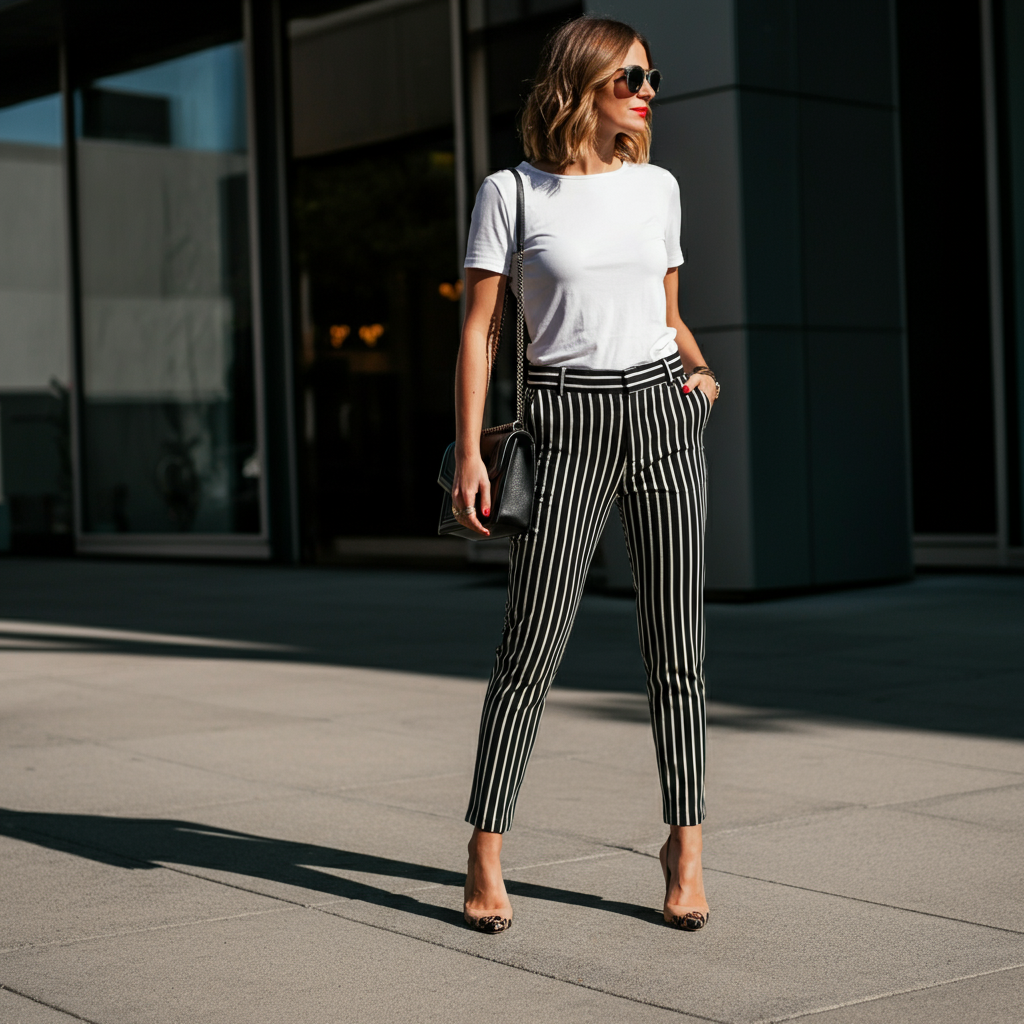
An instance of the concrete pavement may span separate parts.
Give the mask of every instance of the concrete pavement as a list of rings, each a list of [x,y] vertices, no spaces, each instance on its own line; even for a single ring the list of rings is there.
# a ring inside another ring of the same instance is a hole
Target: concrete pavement
[[[462,822],[484,680],[500,623],[504,591],[496,575],[6,559],[0,562],[0,1016],[2,1024],[217,1022],[601,1021],[996,1022],[1024,1021],[1024,577],[925,577],[909,585],[709,610],[710,748],[705,862],[712,921],[692,936],[660,925],[660,804],[630,600],[589,595],[551,700],[504,858],[517,921],[507,935],[479,937],[460,924],[466,826]]]

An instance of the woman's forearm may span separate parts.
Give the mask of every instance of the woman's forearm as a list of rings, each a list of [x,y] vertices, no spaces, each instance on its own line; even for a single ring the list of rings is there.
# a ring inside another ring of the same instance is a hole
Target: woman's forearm
[[[488,382],[488,355],[491,345],[491,339],[498,327],[507,276],[486,271],[470,269],[466,271],[466,312],[456,370],[455,406],[456,410],[456,449],[459,457],[479,457],[479,438],[482,425]]]
[[[456,408],[456,464],[452,490],[453,511],[464,517],[460,521],[464,526],[485,537],[491,534],[477,517],[477,507],[485,519],[489,514],[490,496],[490,481],[481,457],[480,438],[488,381],[488,364],[489,342],[498,327],[506,277],[493,272],[471,269],[466,271],[466,312],[456,370],[455,404]]]
[[[689,372],[697,365],[706,365],[702,354],[693,335],[680,316],[678,302],[679,283],[678,278],[678,268],[671,268],[665,276],[664,283],[666,298],[666,324],[676,332],[676,343],[685,369]]]
[[[482,426],[487,386],[487,339],[474,330],[464,329],[456,367],[455,406],[456,420],[456,449],[459,456],[465,456],[474,452],[479,456],[479,439]]]
[[[676,328],[676,341],[684,367],[688,373],[696,366],[706,365],[704,358],[692,333],[680,318],[675,324],[670,324]]]

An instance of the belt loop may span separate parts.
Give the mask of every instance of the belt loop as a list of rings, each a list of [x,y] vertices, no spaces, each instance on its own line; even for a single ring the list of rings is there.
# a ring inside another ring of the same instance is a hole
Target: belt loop
[[[565,381],[566,373],[566,368],[562,367],[560,370],[559,385],[559,395],[560,397],[564,396]]]
[[[669,364],[668,358],[663,358],[662,361],[665,370],[668,383],[671,384],[673,380],[673,377],[670,365]]]

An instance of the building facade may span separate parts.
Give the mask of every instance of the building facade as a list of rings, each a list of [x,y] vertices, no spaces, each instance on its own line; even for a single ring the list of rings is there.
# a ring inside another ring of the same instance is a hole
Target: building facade
[[[978,0],[939,22],[909,0],[586,0],[370,0],[184,0],[174,5],[140,5],[121,0],[0,0],[0,550],[331,562],[355,538],[430,538],[437,522],[436,464],[454,429],[451,398],[461,302],[461,256],[474,192],[485,175],[521,159],[514,120],[546,35],[585,10],[623,18],[648,35],[665,82],[655,105],[655,160],[677,175],[684,200],[682,310],[724,386],[709,429],[709,588],[737,594],[906,578],[916,565],[1024,566],[1024,313],[1024,0]],[[513,368],[506,352],[489,401],[496,422],[509,414]],[[622,556],[612,529],[603,548],[609,568]]]

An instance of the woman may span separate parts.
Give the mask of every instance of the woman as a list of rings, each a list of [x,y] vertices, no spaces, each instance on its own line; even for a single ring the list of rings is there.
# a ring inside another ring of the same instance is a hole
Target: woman
[[[473,826],[465,893],[465,920],[478,930],[494,933],[511,926],[512,911],[499,866],[503,832],[509,827],[547,694],[567,642],[590,562],[613,503],[619,506],[630,554],[668,838],[659,854],[666,882],[664,919],[685,931],[701,928],[709,917],[701,870],[705,720],[702,670],[705,485],[702,435],[718,386],[678,311],[678,267],[681,263],[679,186],[668,172],[649,164],[651,103],[660,82],[647,42],[626,24],[584,16],[559,29],[547,45],[521,124],[527,161],[517,167],[525,183],[524,309],[529,334],[526,419],[537,448],[536,506],[529,533],[511,541],[509,587],[504,631],[485,700],[468,819]],[[476,199],[466,258],[467,305],[456,381],[457,461],[452,497],[462,524],[487,537],[490,492],[479,444],[488,373],[489,337],[498,321],[515,247],[515,176],[501,171],[486,179]]]

